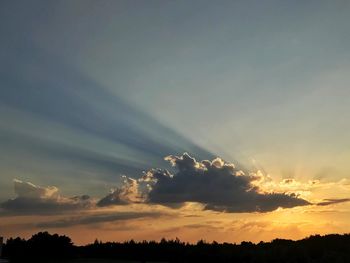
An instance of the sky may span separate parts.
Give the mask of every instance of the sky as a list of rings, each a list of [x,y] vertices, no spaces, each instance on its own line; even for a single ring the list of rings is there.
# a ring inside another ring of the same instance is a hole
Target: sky
[[[267,241],[277,238],[299,239],[311,234],[346,233],[350,231],[350,137],[350,74],[350,3],[344,0],[320,1],[94,1],[87,0],[65,1],[15,1],[0,2],[0,235],[29,237],[33,233],[45,230],[69,235],[77,245],[91,242],[95,239],[116,241],[173,238],[194,242],[200,239],[223,242]]]

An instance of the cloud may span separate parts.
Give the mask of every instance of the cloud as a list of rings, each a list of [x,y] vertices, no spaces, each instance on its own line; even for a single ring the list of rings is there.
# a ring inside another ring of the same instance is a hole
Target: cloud
[[[132,190],[128,191],[123,188],[129,188],[128,184],[123,185],[122,190],[114,191],[113,196],[107,196],[100,201],[106,204],[121,204],[120,200],[127,200],[129,195],[133,195],[136,188],[138,192],[142,192],[143,202],[156,204],[160,204],[173,207],[179,207],[188,202],[194,202],[201,203],[206,210],[212,210],[226,212],[266,212],[275,210],[280,207],[285,208],[289,208],[297,206],[309,205],[309,202],[292,193],[288,194],[284,193],[264,192],[257,186],[256,182],[261,180],[261,175],[257,173],[248,173],[236,168],[234,164],[226,162],[220,158],[216,158],[212,161],[206,160],[199,162],[185,152],[182,156],[168,156],[164,159],[169,161],[177,171],[173,174],[166,170],[160,169],[152,169],[145,173],[143,177],[138,180],[134,180],[131,186]],[[115,199],[115,202],[104,202],[106,198],[110,201]]]
[[[325,199],[321,202],[317,203],[318,206],[325,206],[335,204],[341,203],[348,202],[350,201],[350,198],[344,198],[342,199]]]
[[[98,201],[97,206],[104,207],[102,206],[117,205],[123,205],[131,203],[140,203],[144,201],[144,198],[142,193],[140,192],[139,187],[138,181],[135,179],[124,176],[122,176],[123,180],[123,186],[120,188],[114,189],[110,191],[112,192],[100,200]]]
[[[122,221],[143,218],[157,218],[164,214],[160,212],[119,212],[112,214],[100,214],[85,216],[79,216],[49,222],[41,223],[37,225],[38,227],[49,228],[61,228],[73,226],[78,225],[85,225],[102,223],[118,221]]]
[[[1,204],[2,212],[6,214],[43,214],[58,213],[63,212],[69,210],[78,210],[85,209],[92,206],[93,202],[90,197],[86,195],[80,196],[68,197],[64,197],[59,194],[59,189],[53,186],[47,187],[43,187],[35,185],[29,182],[25,182],[14,179],[14,190],[16,194],[16,198],[7,200]]]

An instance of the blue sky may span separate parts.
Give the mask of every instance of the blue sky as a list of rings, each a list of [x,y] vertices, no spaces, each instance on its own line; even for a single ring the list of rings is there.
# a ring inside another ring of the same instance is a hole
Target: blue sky
[[[253,171],[258,169],[275,179],[319,180],[334,181],[347,178],[350,171],[349,163],[350,65],[349,3],[344,1],[117,1],[3,1],[0,5],[0,200],[4,201],[13,196],[13,178],[41,185],[55,185],[66,195],[86,194],[102,198],[109,189],[121,185],[120,175],[140,177],[144,171],[154,167],[167,167],[163,160],[164,156],[188,152],[198,160],[220,157]]]

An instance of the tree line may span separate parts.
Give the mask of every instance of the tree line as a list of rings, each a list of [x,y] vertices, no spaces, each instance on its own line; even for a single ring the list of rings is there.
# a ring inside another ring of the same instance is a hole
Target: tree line
[[[107,259],[126,260],[144,262],[150,261],[155,262],[228,262],[251,263],[278,263],[283,262],[287,263],[330,262],[335,263],[346,262],[350,262],[350,234],[341,235],[337,234],[328,235],[324,236],[316,235],[300,240],[296,241],[281,239],[276,239],[270,242],[261,242],[257,244],[249,242],[243,242],[239,244],[210,242],[212,243],[201,240],[194,244],[183,242],[178,239],[155,241],[145,241],[137,242],[133,240],[122,242],[102,242],[97,240],[93,243],[82,246],[78,246],[74,245],[69,237],[56,234],[51,234],[47,232],[39,232],[27,240],[18,237],[8,239],[3,248],[3,256],[13,262],[37,262],[64,261],[68,259],[86,259],[90,258],[99,259]]]

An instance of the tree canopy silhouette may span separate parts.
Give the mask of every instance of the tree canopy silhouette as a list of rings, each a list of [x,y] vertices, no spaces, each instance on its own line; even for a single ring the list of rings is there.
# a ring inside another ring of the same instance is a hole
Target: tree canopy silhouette
[[[64,262],[68,259],[86,259],[91,258],[98,259],[127,260],[144,262],[148,261],[177,262],[232,262],[263,263],[267,262],[271,263],[276,262],[296,263],[321,262],[350,262],[350,234],[339,235],[335,234],[323,236],[317,235],[296,241],[280,239],[276,239],[270,242],[261,242],[257,244],[250,242],[242,242],[241,244],[221,243],[215,242],[209,243],[203,240],[198,241],[196,244],[189,244],[181,241],[177,238],[173,240],[167,240],[163,238],[160,242],[152,241],[145,241],[137,242],[133,240],[122,242],[108,242],[104,243],[96,239],[93,243],[82,246],[75,246],[69,237],[56,234],[50,234],[47,232],[39,232],[27,240],[18,237],[8,239],[4,247],[4,256],[12,262],[50,262],[51,260]]]

